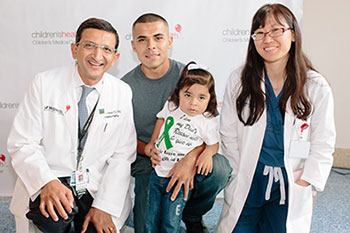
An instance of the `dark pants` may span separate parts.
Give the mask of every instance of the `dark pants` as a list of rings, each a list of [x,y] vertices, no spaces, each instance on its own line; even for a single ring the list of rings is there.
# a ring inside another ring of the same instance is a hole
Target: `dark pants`
[[[184,207],[182,219],[189,222],[199,222],[202,220],[202,216],[210,210],[214,204],[217,194],[225,187],[232,170],[227,159],[223,156],[217,153],[213,158],[213,171],[206,176],[202,175],[195,175],[194,187],[190,198]],[[148,201],[148,195],[149,179],[151,172],[145,174],[135,175],[135,205],[133,209],[134,215],[134,221],[135,233],[143,233],[145,226],[146,205]]]
[[[59,218],[59,219],[56,223],[51,217],[47,218],[41,214],[39,207],[40,203],[40,195],[32,202],[30,199],[29,207],[29,211],[26,215],[28,219],[32,220],[34,225],[35,225],[44,233],[66,233],[70,232],[71,227],[71,223],[74,222],[74,226],[75,232],[81,232],[83,222],[86,214],[87,214],[91,207],[93,200],[92,196],[88,192],[79,199],[74,195],[74,207],[72,211],[68,216],[68,220],[65,220],[56,212]],[[60,181],[74,193],[72,189],[69,185],[69,178],[60,178]],[[93,224],[90,222],[86,233],[95,233],[97,232]]]
[[[270,199],[265,201],[265,196],[268,180],[268,176],[263,176],[264,165],[259,162],[257,166],[248,196],[238,221],[232,233],[285,233],[286,231],[286,224],[288,208],[288,180],[285,168],[282,168],[283,177],[285,182],[286,198],[285,204],[280,205],[280,182],[273,182]]]

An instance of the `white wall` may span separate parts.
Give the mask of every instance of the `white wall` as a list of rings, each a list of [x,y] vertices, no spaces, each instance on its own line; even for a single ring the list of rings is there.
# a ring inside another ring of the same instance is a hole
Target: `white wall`
[[[303,21],[302,25],[304,50],[314,65],[316,69],[326,77],[332,87],[335,101],[335,117],[337,133],[337,137],[336,148],[350,148],[350,125],[349,121],[350,111],[350,77],[349,73],[350,63],[349,55],[350,51],[350,32],[348,24],[350,21],[350,16],[349,12],[350,2],[346,0],[324,1],[314,0],[305,0],[304,3]]]

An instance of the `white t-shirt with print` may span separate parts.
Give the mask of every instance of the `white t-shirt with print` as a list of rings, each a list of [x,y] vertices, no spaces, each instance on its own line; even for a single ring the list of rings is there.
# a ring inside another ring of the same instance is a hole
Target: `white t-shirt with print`
[[[183,112],[179,106],[176,110],[174,104],[167,101],[161,111],[157,114],[157,118],[164,118],[164,123],[161,129],[156,146],[160,151],[161,161],[160,165],[155,167],[155,170],[158,176],[162,177],[166,177],[171,169],[173,168],[174,164],[183,158],[188,153],[196,147],[203,144],[203,142],[207,145],[212,145],[219,142],[218,121],[218,117],[206,117],[202,114],[194,116],[190,116]]]

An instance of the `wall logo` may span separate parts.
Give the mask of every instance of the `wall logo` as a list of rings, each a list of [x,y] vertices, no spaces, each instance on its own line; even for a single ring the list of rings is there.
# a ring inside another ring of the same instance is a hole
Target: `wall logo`
[[[5,167],[7,167],[6,161],[7,159],[5,155],[4,154],[0,154],[0,168]]]
[[[5,109],[17,109],[19,105],[19,103],[10,103],[0,102],[0,110]]]
[[[227,28],[226,29],[225,27],[222,31],[222,41],[225,43],[240,43],[245,42],[243,43],[248,43],[250,38],[250,30],[248,29]]]
[[[179,24],[177,24],[175,25],[175,29],[179,34],[181,32],[182,28],[183,27]]]
[[[171,31],[171,29],[169,33],[173,38],[174,39],[183,39],[182,35],[181,37],[182,26],[180,24],[176,24],[174,27],[175,31]],[[129,33],[124,36],[125,40],[132,40],[132,35],[133,34]]]
[[[183,29],[182,26],[183,25],[177,24],[174,26],[175,31],[171,32],[170,31],[170,35],[174,38],[172,39],[184,39],[181,33],[182,29]]]
[[[35,31],[31,33],[32,43],[34,45],[65,45],[73,43],[77,32],[54,31]]]

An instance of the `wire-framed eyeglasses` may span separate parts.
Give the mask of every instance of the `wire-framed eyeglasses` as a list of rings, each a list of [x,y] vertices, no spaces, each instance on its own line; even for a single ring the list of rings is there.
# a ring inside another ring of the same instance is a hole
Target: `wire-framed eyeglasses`
[[[251,35],[251,37],[254,41],[258,41],[264,39],[267,34],[271,37],[278,37],[283,35],[284,33],[285,32],[289,30],[294,30],[291,28],[275,28],[267,32],[264,32],[260,31],[255,33]]]
[[[76,43],[77,46],[82,45],[83,48],[87,50],[97,50],[95,49],[99,48],[106,54],[113,54],[117,52],[118,51],[114,48],[104,45],[98,45],[92,42],[88,41],[84,41],[82,42]]]

